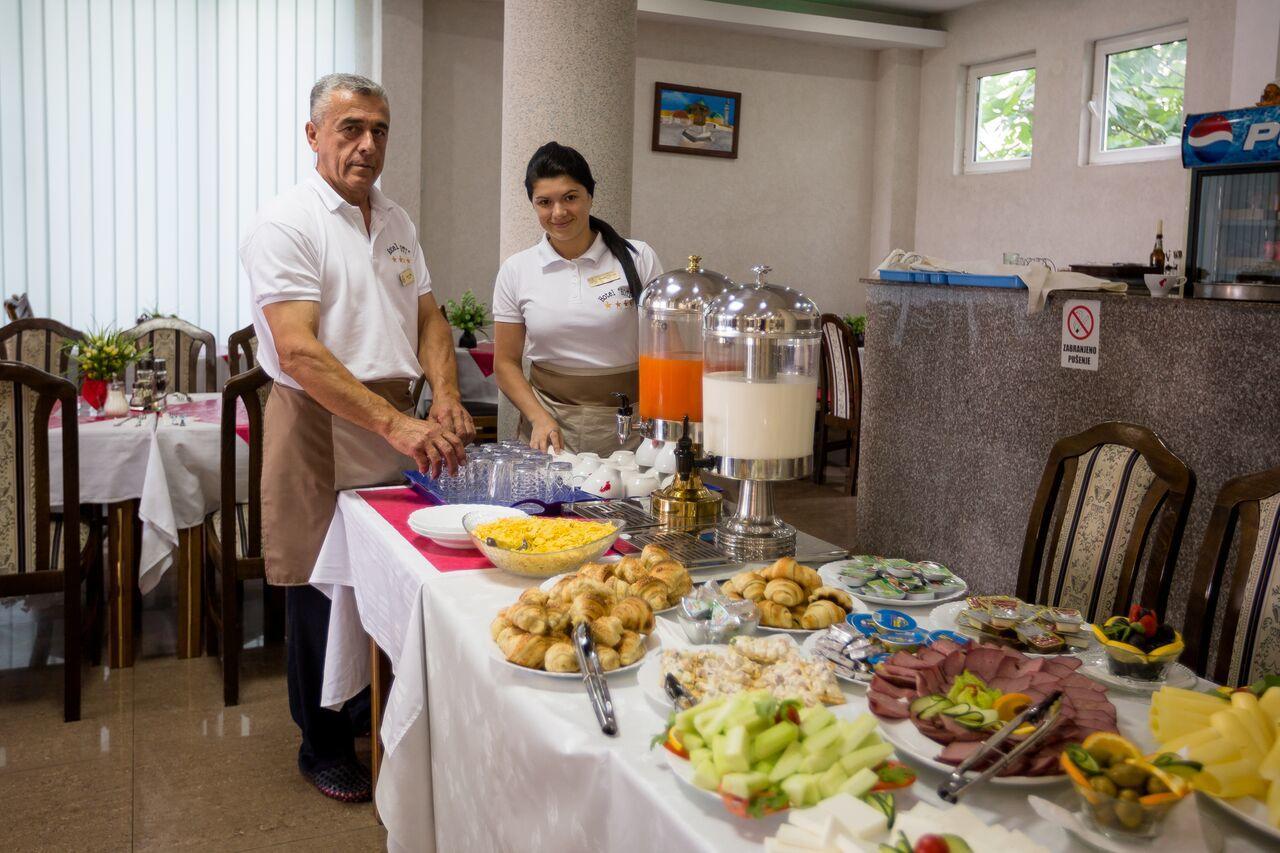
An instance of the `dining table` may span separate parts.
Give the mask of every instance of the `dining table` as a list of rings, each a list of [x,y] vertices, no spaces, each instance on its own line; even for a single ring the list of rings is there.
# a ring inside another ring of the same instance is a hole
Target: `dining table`
[[[77,413],[80,503],[107,507],[107,583],[108,663],[114,667],[131,667],[134,657],[134,592],[151,593],[168,570],[177,566],[177,657],[201,655],[203,536],[204,517],[216,509],[220,492],[222,395],[203,393],[176,397],[163,411],[108,418],[83,407]],[[51,504],[56,508],[62,506],[62,413],[60,409],[51,416],[49,438]],[[236,479],[239,499],[247,494],[247,424],[242,407],[237,413]]]
[[[601,731],[582,681],[519,668],[503,660],[490,637],[490,620],[536,580],[490,568],[479,553],[446,549],[412,532],[408,514],[428,504],[406,486],[342,492],[311,582],[332,600],[322,704],[335,708],[372,683],[375,689],[375,802],[392,850],[700,851],[759,850],[786,817],[734,818],[716,797],[691,787],[674,774],[663,750],[650,745],[671,711],[638,678],[644,667],[607,678],[620,730],[612,738]],[[1090,849],[1075,836],[1031,808],[1029,793],[1069,808],[1076,797],[1069,784],[1057,782],[1034,789],[986,783],[966,793],[962,802],[987,823],[1021,831],[1051,852]],[[1168,850],[1213,852],[1275,849],[1273,841],[1202,799],[1183,818],[1191,827]],[[1150,695],[1112,692],[1122,731],[1142,742]],[[918,764],[919,778],[902,798],[903,807],[916,800],[943,807],[936,791],[945,774]],[[656,618],[662,649],[687,648],[689,641],[669,615]],[[842,681],[845,715],[867,711],[865,688]],[[801,553],[817,553],[833,547],[801,533],[796,546]],[[742,570],[739,566],[694,572],[695,585]],[[394,675],[388,691],[380,659],[384,654]],[[929,608],[914,608],[923,626],[932,627]]]

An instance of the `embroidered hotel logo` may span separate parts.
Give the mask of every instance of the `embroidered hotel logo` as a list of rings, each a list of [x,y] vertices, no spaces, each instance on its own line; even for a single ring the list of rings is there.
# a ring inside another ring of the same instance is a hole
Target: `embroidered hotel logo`
[[[395,261],[406,265],[411,263],[411,257],[412,253],[409,248],[398,243],[392,242],[387,248],[388,255]]]

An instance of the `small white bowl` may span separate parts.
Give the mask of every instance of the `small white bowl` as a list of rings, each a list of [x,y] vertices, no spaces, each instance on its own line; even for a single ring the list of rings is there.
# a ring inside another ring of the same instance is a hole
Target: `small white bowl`
[[[1152,297],[1165,297],[1182,285],[1185,281],[1185,277],[1178,277],[1161,274],[1144,274],[1144,281]]]

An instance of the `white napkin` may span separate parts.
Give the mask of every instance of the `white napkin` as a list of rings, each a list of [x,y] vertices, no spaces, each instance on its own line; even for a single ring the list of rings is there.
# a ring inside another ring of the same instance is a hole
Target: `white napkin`
[[[1080,273],[1051,270],[1042,264],[1014,265],[982,261],[955,262],[895,248],[877,267],[877,271],[888,270],[927,272],[951,272],[976,275],[1003,276],[1020,276],[1028,288],[1028,316],[1043,310],[1048,293],[1055,290],[1102,290],[1120,292],[1127,291],[1127,284],[1104,280]]]
[[[1166,818],[1161,836],[1153,842],[1126,843],[1108,838],[1087,825],[1079,814],[1036,796],[1028,796],[1028,803],[1041,818],[1064,828],[1095,848],[1113,853],[1148,853],[1161,847],[1161,839],[1167,843],[1164,849],[1176,850],[1180,853],[1193,853],[1197,851],[1221,851],[1221,840],[1215,836],[1212,849],[1207,841],[1201,824],[1200,811],[1193,797],[1188,797],[1188,802],[1178,804]]]

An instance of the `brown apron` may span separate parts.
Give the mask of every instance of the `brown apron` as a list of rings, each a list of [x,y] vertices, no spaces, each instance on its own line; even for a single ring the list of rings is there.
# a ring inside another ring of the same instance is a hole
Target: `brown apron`
[[[565,449],[572,453],[593,452],[605,457],[620,449],[633,450],[643,440],[638,432],[633,433],[626,443],[620,445],[617,438],[616,415],[618,403],[611,393],[626,393],[633,404],[638,400],[638,369],[634,367],[618,369],[590,369],[550,368],[535,362],[530,367],[530,383],[540,403],[556,420]],[[531,435],[531,425],[522,415],[519,427],[519,437],[527,442]]]
[[[263,551],[268,583],[283,586],[307,585],[332,520],[339,490],[401,482],[404,470],[417,466],[407,457],[394,450],[383,438],[336,416],[301,391],[276,383],[268,400],[265,417],[261,494]],[[409,380],[388,380],[365,384],[367,388],[404,413],[412,409]]]

